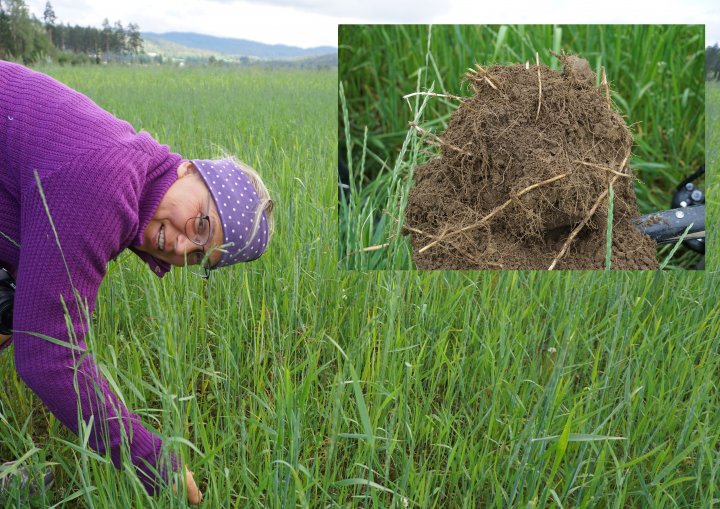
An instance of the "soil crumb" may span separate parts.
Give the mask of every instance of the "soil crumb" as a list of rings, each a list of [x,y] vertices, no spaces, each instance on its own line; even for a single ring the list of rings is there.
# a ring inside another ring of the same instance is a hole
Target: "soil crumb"
[[[605,265],[609,184],[614,190],[611,268],[616,269],[658,269],[655,242],[635,228],[629,219],[639,216],[632,181],[632,172],[627,165],[633,140],[623,118],[610,108],[606,85],[595,88],[596,77],[585,60],[571,55],[555,55],[563,64],[563,72],[556,72],[544,65],[497,66],[470,72],[466,76],[475,94],[461,103],[438,141],[442,155],[416,168],[406,213],[404,232],[411,235],[414,262],[422,269],[550,269],[603,269]]]

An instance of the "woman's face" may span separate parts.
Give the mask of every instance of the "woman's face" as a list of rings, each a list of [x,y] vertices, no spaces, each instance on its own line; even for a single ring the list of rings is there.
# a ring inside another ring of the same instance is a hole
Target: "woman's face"
[[[187,264],[198,264],[204,256],[204,252],[221,245],[224,237],[221,224],[215,204],[206,185],[191,162],[184,162],[178,168],[178,179],[168,190],[162,199],[155,213],[145,229],[141,245],[136,248],[173,265],[184,266],[187,255]],[[192,242],[188,237],[196,234],[195,227],[201,224],[197,218],[208,215],[210,219],[210,236],[206,246],[200,246]],[[222,253],[216,250],[210,256],[210,266],[214,265],[220,260]]]

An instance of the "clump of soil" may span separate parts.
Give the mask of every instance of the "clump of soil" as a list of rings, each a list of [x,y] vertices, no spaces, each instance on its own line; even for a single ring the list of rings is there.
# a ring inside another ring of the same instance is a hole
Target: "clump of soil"
[[[596,77],[585,60],[569,55],[554,55],[564,63],[562,74],[543,65],[496,66],[467,73],[475,96],[465,99],[454,113],[442,137],[428,140],[439,144],[442,155],[414,169],[415,185],[410,193],[403,230],[411,235],[414,261],[419,269],[601,269],[605,266],[608,190],[610,183],[614,190],[612,256],[612,269],[656,269],[655,242],[637,230],[629,219],[639,216],[632,184],[633,176],[627,164],[633,140],[623,119],[610,108],[608,85],[595,86]]]

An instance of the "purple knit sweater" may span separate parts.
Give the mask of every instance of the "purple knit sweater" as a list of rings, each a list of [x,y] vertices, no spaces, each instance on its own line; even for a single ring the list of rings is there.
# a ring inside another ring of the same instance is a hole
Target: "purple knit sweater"
[[[125,249],[140,245],[143,232],[165,193],[177,177],[176,170],[182,158],[144,132],[136,133],[130,124],[114,117],[84,96],[49,77],[16,64],[0,61],[0,264],[16,273],[17,287],[13,316],[15,363],[18,374],[63,424],[77,434],[80,409],[84,422],[95,416],[89,444],[103,454],[109,450],[114,465],[119,468],[123,441],[129,443],[131,459],[148,492],[153,494],[159,485],[155,470],[165,479],[168,471],[160,462],[161,439],[143,427],[137,415],[130,413],[113,393],[95,365],[94,357],[36,336],[40,334],[68,342],[70,337],[63,301],[67,307],[76,339],[72,341],[85,351],[86,313],[77,303],[72,284],[90,313],[94,309],[97,293],[108,262]],[[160,277],[170,268],[144,253],[137,252]],[[62,251],[58,245],[33,172],[37,171]]]

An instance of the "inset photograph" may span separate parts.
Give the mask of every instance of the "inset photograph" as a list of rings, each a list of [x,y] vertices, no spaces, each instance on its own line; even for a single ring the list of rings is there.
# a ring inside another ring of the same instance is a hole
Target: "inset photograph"
[[[339,266],[348,269],[408,269],[583,270],[704,269],[705,235],[704,151],[705,129],[704,26],[655,26],[370,26],[348,25],[339,28]]]

